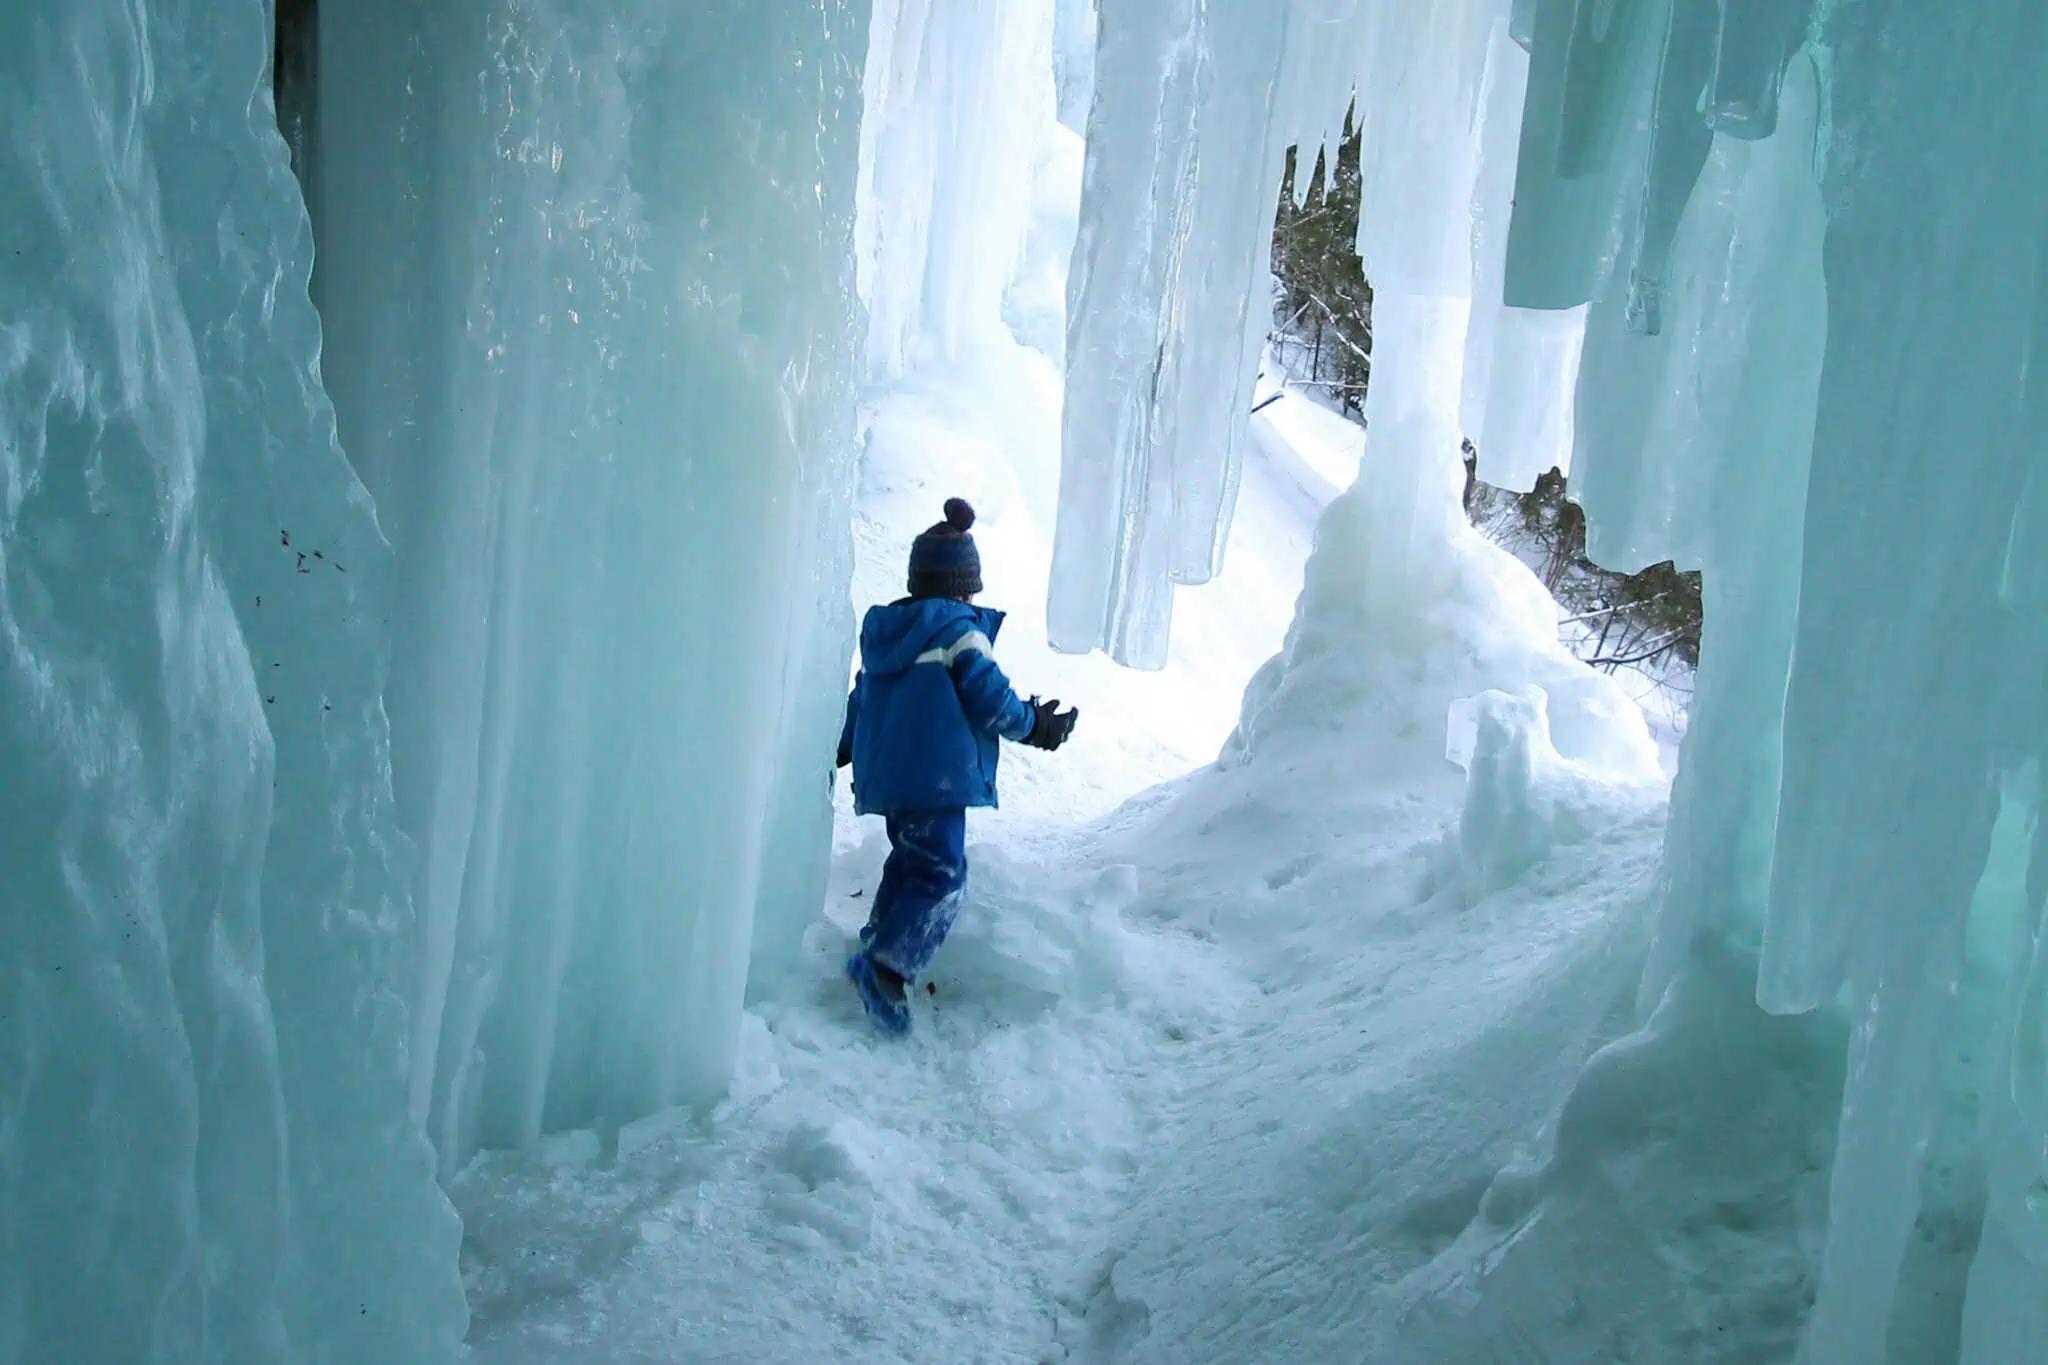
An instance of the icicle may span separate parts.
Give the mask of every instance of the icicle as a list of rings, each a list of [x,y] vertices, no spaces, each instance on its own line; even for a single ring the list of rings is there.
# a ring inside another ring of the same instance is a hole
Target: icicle
[[[1788,60],[1805,38],[1813,0],[1719,0],[1720,16],[1711,74],[1704,104],[1708,125],[1732,137],[1754,140],[1769,136],[1776,126],[1780,91]]]
[[[1532,46],[1504,294],[1511,306],[1566,309],[1605,295],[1635,225],[1643,152],[1669,0],[1639,0],[1619,7],[1587,0],[1540,0]]]
[[[1533,42],[1540,0],[1513,0],[1508,32],[1511,39],[1526,52],[1530,50]]]
[[[1712,57],[1713,0],[1672,0],[1649,142],[1649,153],[1636,238],[1636,259],[1629,281],[1627,316],[1631,330],[1654,336],[1661,330],[1661,299],[1670,268],[1671,241],[1712,143],[1712,134],[1699,118],[1698,110]]]

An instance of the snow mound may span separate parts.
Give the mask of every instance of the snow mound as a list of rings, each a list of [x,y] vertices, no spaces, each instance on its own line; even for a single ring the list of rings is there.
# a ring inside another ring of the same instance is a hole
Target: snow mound
[[[1466,792],[1455,841],[1456,867],[1474,891],[1498,891],[1521,879],[1555,847],[1583,841],[1631,806],[1635,788],[1658,785],[1655,748],[1639,710],[1618,711],[1611,691],[1594,688],[1587,707],[1573,712],[1592,755],[1621,762],[1618,768],[1565,758],[1553,742],[1547,692],[1533,685],[1517,696],[1496,690],[1454,703],[1449,716],[1448,755],[1467,772]],[[1597,720],[1617,721],[1606,731],[1591,723]]]
[[[1548,1157],[1513,1163],[1494,1179],[1460,1240],[1403,1287],[1409,1308],[1393,1361],[1488,1358],[1505,1341],[1539,1341],[1554,1358],[1725,1361],[1790,1360],[1816,1287],[1809,1254],[1826,1223],[1826,1177],[1842,1083],[1842,1028],[1811,1017],[1776,1018],[1755,1009],[1744,984],[1754,979],[1755,962],[1729,958],[1675,983],[1643,1028],[1595,1052],[1559,1116]]]
[[[1123,996],[1127,987],[1126,955],[1131,949],[1121,913],[1137,898],[1137,873],[1127,865],[1112,866],[1070,884],[1040,867],[1016,865],[995,846],[976,843],[969,853],[975,883],[974,914],[963,917],[947,943],[939,981],[952,980],[963,991],[987,998],[1010,996],[1042,997],[1047,1003],[1069,997],[1111,1002]]]

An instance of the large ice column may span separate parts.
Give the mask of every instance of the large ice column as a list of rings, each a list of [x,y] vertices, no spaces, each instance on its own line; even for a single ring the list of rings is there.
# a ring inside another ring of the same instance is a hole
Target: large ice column
[[[1581,269],[1597,296],[1579,399],[1581,477],[1597,555],[1612,563],[1676,556],[1706,569],[1709,639],[1667,847],[1667,889],[1644,999],[1652,1003],[1691,963],[1701,938],[1762,948],[1759,1000],[1781,1012],[1846,1005],[1854,1022],[1816,1302],[1803,1353],[1819,1362],[1882,1358],[1945,1061],[1953,1052],[1964,937],[1998,803],[1998,769],[2026,751],[1995,718],[2040,684],[2038,652],[2015,635],[2010,548],[2024,537],[2023,475],[2042,449],[2024,382],[2040,343],[2042,197],[2024,169],[2043,155],[2042,17],[2025,6],[1993,6],[1952,25],[1873,5],[1828,15],[1817,63],[1785,56],[1805,26],[1806,5],[1722,7],[1717,16],[1680,2],[1669,17],[1644,164],[1631,290]],[[2026,1032],[2015,1004],[2003,1039],[1984,1039],[1998,1059],[1984,1153],[1994,1168],[1983,1263],[1972,1273],[1965,1358],[1998,1361],[2039,1355],[2040,1215],[2026,1204],[2048,1128],[2028,1129]],[[1531,267],[1557,260],[1544,198],[1515,220],[1532,234]],[[2020,1001],[2035,939],[2022,933],[1999,969]],[[1999,668],[1956,667],[1957,658],[1999,659],[2026,680],[2016,689]],[[1737,140],[1776,133],[1750,152]]]
[[[1530,75],[1529,57],[1513,40],[1497,4],[1439,5],[1428,24],[1410,25],[1397,8],[1360,6],[1370,20],[1356,94],[1367,202],[1360,219],[1357,247],[1376,289],[1470,299],[1459,373],[1462,385],[1457,417],[1464,436],[1475,442],[1483,476],[1499,486],[1528,487],[1547,469],[1569,466],[1573,428],[1571,393],[1578,370],[1585,323],[1584,309],[1544,312],[1506,306],[1503,301],[1518,177],[1518,147]],[[1469,232],[1443,230],[1444,224],[1470,225]]]
[[[2048,1169],[2048,992],[2048,950],[2044,950],[2044,906],[2048,906],[2048,837],[2038,816],[2044,802],[2039,759],[2008,775],[1990,862],[1972,908],[1975,953],[1965,977],[2004,978],[2005,987],[1975,1077],[1983,1161],[1984,1215],[1969,1273],[1960,1338],[1963,1356],[1970,1361],[2036,1360],[2048,1357],[2048,1227],[2041,1217],[2041,1194]],[[2028,614],[2037,678],[2048,639],[2038,604],[2015,599],[2012,604]],[[2041,710],[2039,697],[2029,699],[2036,718],[2028,743],[2039,753]]]
[[[1816,1306],[1803,1350],[1815,1362],[1881,1358],[1952,1028],[1965,928],[1997,805],[1997,769],[2011,758],[2010,732],[1991,723],[2012,691],[1995,668],[1955,667],[1956,658],[2001,659],[2039,678],[1998,595],[2027,461],[2039,459],[2038,422],[2026,421],[2022,382],[2038,340],[2041,198],[2024,169],[2043,155],[2042,18],[2022,5],[1990,6],[1953,25],[1874,5],[1828,14],[1816,63],[1786,57],[1806,26],[1805,4],[1706,7],[1679,1],[1667,17],[1654,95],[1638,75],[1607,122],[1625,131],[1631,106],[1647,110],[1635,240],[1573,259],[1560,243],[1614,244],[1611,215],[1571,222],[1564,197],[1522,196],[1514,231],[1529,234],[1530,297],[1597,297],[1579,397],[1581,480],[1598,556],[1615,563],[1674,556],[1706,569],[1709,641],[1667,846],[1667,886],[1645,1002],[1686,970],[1701,936],[1762,948],[1759,999],[1777,1011],[1847,1005],[1854,1022]],[[1973,1272],[1968,1359],[2030,1359],[2040,1339],[2014,1334],[2037,1297],[2014,1267],[2040,1260],[2024,1198],[2024,1104],[1994,1106],[2007,1165],[1994,1190],[1986,1244],[2003,1269]],[[1576,28],[1537,31],[1534,65],[1564,73],[1568,106]],[[2023,938],[2006,975],[2023,974],[2032,940]],[[1635,260],[1626,294],[1615,265]],[[1751,153],[1739,142],[1776,133]]]
[[[2048,823],[2041,816],[2048,803],[2048,689],[2037,685],[2048,669],[2048,451],[2036,440],[2005,552],[2002,601],[2012,614],[2014,654],[2006,673],[2013,686],[2001,713],[2012,723],[2001,821],[2031,831],[2030,847],[2014,851],[2012,874],[2001,889],[1992,869],[1978,887],[1978,916],[1988,896],[2004,889],[2006,920],[1983,934],[2005,979],[2005,997],[1983,1060],[1981,1120],[1987,1208],[1970,1274],[1961,1345],[1972,1360],[2048,1359],[2048,1220],[2043,1217],[2043,1190],[2048,1188]],[[2021,430],[2048,432],[2048,365],[2029,365]],[[2048,289],[2037,282],[2033,345],[2048,345]]]
[[[715,1097],[728,1076],[752,948],[772,968],[822,895],[829,765],[847,646],[854,328],[852,215],[864,5],[424,4],[391,1],[323,9],[318,296],[330,336],[326,364],[345,444],[376,496],[405,587],[390,609],[398,656],[390,698],[400,814],[420,851],[412,1106],[448,1163],[479,1143],[528,1144],[543,1130]]]
[[[1997,807],[1997,768],[2007,754],[1999,667],[1956,667],[1956,660],[2024,659],[2007,641],[2014,624],[1999,595],[2025,473],[2048,453],[2026,386],[2043,347],[2039,294],[2048,284],[2048,192],[2037,172],[2048,159],[2048,16],[2027,0],[2004,0],[1933,18],[1900,6],[1848,7],[1828,17],[1833,137],[1823,180],[1827,201],[1828,350],[1820,385],[1791,671],[1784,703],[1784,767],[1758,998],[1770,1009],[1810,1009],[1846,996],[1855,1025],[1835,1163],[1824,1276],[1806,1347],[1815,1360],[1871,1359],[1883,1346],[1889,1291],[1917,1210],[1914,1193],[1960,972],[1963,931]]]
[[[409,915],[382,703],[391,563],[367,497],[342,457],[317,375],[320,328],[304,291],[312,244],[267,92],[268,8],[256,0],[179,7],[80,1],[0,9],[0,197],[8,230],[0,259],[0,1006],[0,1356],[10,1361],[444,1361],[457,1353],[466,1320],[455,1260],[458,1229],[405,1112],[403,974]]]
[[[1575,488],[1588,513],[1592,554],[1602,563],[1640,565],[1667,559],[1706,567],[1705,650],[1713,662],[1699,673],[1690,710],[1688,754],[1713,757],[1682,763],[1674,788],[1664,906],[1643,996],[1653,1007],[1703,931],[1754,949],[1761,933],[1777,803],[1780,705],[1790,662],[1801,534],[1818,381],[1828,319],[1820,256],[1826,220],[1814,171],[1821,91],[1814,61],[1804,56],[1793,64],[1778,135],[1754,144],[1715,134],[1672,240],[1680,270],[1662,281],[1663,329],[1649,336],[1632,327],[1631,299],[1619,289],[1593,307],[1577,392]]]

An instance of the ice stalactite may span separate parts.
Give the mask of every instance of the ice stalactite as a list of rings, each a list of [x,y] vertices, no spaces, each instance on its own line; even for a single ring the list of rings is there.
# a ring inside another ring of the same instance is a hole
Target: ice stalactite
[[[1244,420],[1229,361],[1239,357],[1267,223],[1215,206],[1224,185],[1242,202],[1278,146],[1321,138],[1355,88],[1364,134],[1362,254],[1379,296],[1365,481],[1397,484],[1375,522],[1368,595],[1405,581],[1401,549],[1440,511],[1425,444],[1452,457],[1460,431],[1509,448],[1495,477],[1527,478],[1569,446],[1598,558],[1621,565],[1672,557],[1706,572],[1707,653],[1666,847],[1665,890],[1642,1003],[1725,988],[1748,969],[1762,1008],[1845,1017],[1852,1025],[1804,1353],[1815,1362],[1881,1359],[1889,1323],[1929,1286],[1900,1279],[1928,1139],[1956,1050],[1993,1055],[1984,1131],[1957,1160],[1989,1163],[1987,1225],[1959,1330],[1965,1359],[1984,1363],[2039,1355],[2048,1155],[2038,1021],[2040,873],[1983,974],[1964,977],[1964,944],[2000,803],[2037,822],[2042,644],[2034,556],[2043,499],[2044,194],[2032,172],[2048,149],[2048,16],[2015,0],[1936,18],[1900,4],[1548,0],[1407,7],[1361,0],[1305,0],[1248,16],[1232,5],[1135,4],[1106,10],[1072,336],[1091,362],[1070,375],[1061,572],[1052,600],[1061,644],[1155,658],[1171,580],[1200,574],[1190,524],[1227,509],[1230,436]],[[1325,609],[1318,585],[1362,508],[1357,493],[1332,507],[1295,631]],[[2010,998],[1994,1036],[1964,1038],[1963,989]],[[1679,1062],[1701,1039],[1678,1012],[1644,1036]],[[1502,359],[1520,307],[1554,310],[1515,360]],[[1478,113],[1493,99],[1519,103],[1513,156],[1495,150],[1503,125]],[[1270,668],[1246,704],[1249,725],[1287,687]],[[1231,83],[1262,92],[1218,132]],[[1786,1103],[1834,1103],[1818,1085],[1786,1087]],[[1463,351],[1464,394],[1444,388]]]
[[[1571,469],[1574,415],[1571,404],[1556,402],[1556,394],[1573,390],[1579,370],[1586,325],[1585,308],[1545,311],[1507,307],[1502,304],[1523,104],[1528,80],[1528,62],[1506,29],[1496,24],[1488,40],[1495,48],[1489,55],[1480,108],[1478,191],[1472,204],[1473,306],[1464,358],[1460,419],[1464,434],[1480,453],[1480,477],[1499,487],[1526,488],[1549,469]]]
[[[391,652],[381,624],[396,584],[370,501],[342,455],[318,374],[320,326],[305,292],[312,241],[266,90],[270,23],[259,2],[164,10],[86,0],[0,11],[0,187],[8,230],[0,259],[0,876],[0,1355],[11,1361],[442,1360],[457,1353],[466,1320],[455,1259],[459,1232],[403,1103],[410,908],[382,694]]]
[[[388,3],[323,10],[317,287],[342,440],[375,497],[406,588],[390,607],[398,665],[390,691],[399,814],[419,850],[412,1107],[448,1164],[481,1144],[528,1144],[544,1131],[715,1097],[728,1078],[751,953],[772,969],[821,895],[829,802],[817,755],[829,753],[847,640],[854,335],[850,248],[864,7]]]
[[[1639,186],[1652,124],[1650,112],[1659,67],[1660,37],[1673,0],[1607,6],[1575,0],[1538,0],[1530,47],[1530,71],[1521,127],[1512,227],[1507,248],[1504,301],[1515,307],[1565,309],[1605,295],[1618,272],[1623,274],[1637,216]]]
[[[1272,92],[1262,74],[1277,63],[1291,16],[1187,3],[1107,8],[1097,52],[1097,90],[1117,93],[1095,103],[1089,126],[1084,196],[1092,207],[1076,244],[1069,286],[1070,316],[1059,521],[1048,610],[1050,637],[1058,648],[1080,652],[1101,646],[1123,661],[1156,668],[1164,660],[1173,581],[1204,582],[1214,573],[1222,548],[1215,534],[1232,507],[1243,422],[1188,429],[1221,400],[1233,414],[1247,402],[1265,327],[1242,283],[1260,268],[1273,217],[1272,194],[1245,188],[1276,184],[1285,147],[1272,123]]]
[[[1001,324],[1004,294],[1025,251],[1038,141],[1060,98],[1053,72],[1056,29],[1067,69],[1082,65],[1073,52],[1088,8],[1085,1],[1026,0],[1000,4],[966,4],[948,0],[876,0],[865,75],[866,113],[862,123],[857,245],[860,291],[870,313],[866,367],[877,378],[896,377],[919,362],[952,360]]]

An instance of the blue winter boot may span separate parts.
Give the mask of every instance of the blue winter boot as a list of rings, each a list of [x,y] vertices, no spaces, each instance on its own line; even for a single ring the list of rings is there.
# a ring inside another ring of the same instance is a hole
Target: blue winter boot
[[[853,983],[868,1015],[878,1028],[894,1036],[907,1035],[911,1027],[911,1017],[902,980],[892,972],[881,969],[863,952],[852,955],[845,965],[846,974]]]

